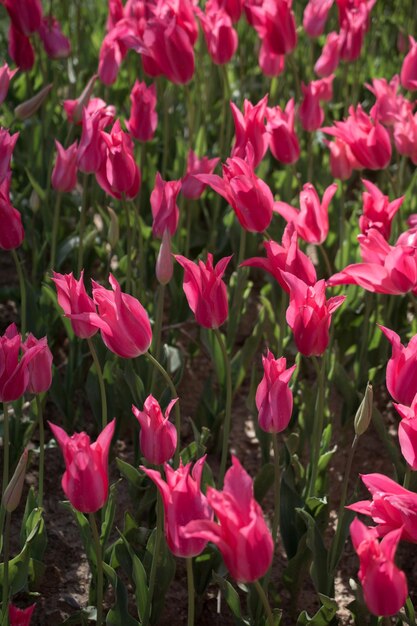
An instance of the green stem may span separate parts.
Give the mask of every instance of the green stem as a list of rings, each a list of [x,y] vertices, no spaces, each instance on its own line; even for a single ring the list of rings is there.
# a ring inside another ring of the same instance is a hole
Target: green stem
[[[26,287],[25,280],[21,263],[19,256],[15,249],[12,249],[11,252],[15,263],[19,281],[21,302],[21,335],[24,336],[26,332],[26,313],[27,307],[26,303],[27,299],[26,294]]]
[[[166,84],[163,101],[163,139],[164,137],[163,146],[162,173],[162,176],[165,180],[166,174],[167,165],[169,150],[169,109],[168,86],[166,82]],[[160,82],[162,83],[163,78]]]
[[[329,278],[333,273],[330,262],[329,258],[323,244],[319,244],[319,248],[322,255]]]
[[[275,545],[277,541],[277,536],[279,524],[280,514],[280,465],[279,450],[278,433],[272,433],[271,435],[274,454],[274,510],[272,530],[272,536]]]
[[[87,341],[89,348],[96,370],[99,383],[101,399],[102,415],[102,429],[106,428],[107,422],[107,402],[105,384],[104,380],[103,373],[93,341],[91,337],[87,337]]]
[[[324,422],[325,371],[325,358],[324,354],[321,358],[321,364],[319,365],[316,357],[312,357],[318,376],[318,389],[316,407],[313,427],[311,453],[311,471],[310,482],[308,492],[309,497],[315,495],[315,485],[318,474],[318,467],[320,456],[320,447]]]
[[[126,284],[126,290],[129,294],[131,290],[132,261],[132,232],[130,222],[130,218],[129,209],[128,205],[126,201],[125,194],[122,194],[122,205],[125,213],[126,223],[127,245],[127,261]]]
[[[219,485],[222,489],[226,468],[227,458],[228,458],[229,438],[231,426],[232,391],[232,382],[231,365],[225,342],[221,333],[217,328],[213,328],[214,332],[221,350],[224,362],[226,375],[226,404],[223,431],[223,437],[219,478]]]
[[[4,563],[3,570],[2,593],[2,616],[3,614],[2,623],[5,626],[7,626],[9,622],[8,617],[9,591],[9,569],[10,547],[10,538],[11,516],[11,512],[6,512],[6,520],[4,538]]]
[[[194,626],[195,606],[195,600],[194,581],[193,570],[192,557],[188,557],[186,560],[187,577],[188,595],[188,626]]]
[[[157,570],[159,556],[163,536],[164,514],[162,499],[158,489],[157,491],[157,507],[156,534],[152,561],[149,582],[149,588],[143,618],[142,626],[148,626],[151,614],[151,607],[154,593]]]
[[[84,173],[83,178],[82,186],[83,186],[82,198],[82,202],[79,226],[79,244],[78,251],[77,272],[78,278],[83,267],[84,241],[84,234],[86,222],[87,205],[88,197],[87,193],[88,187],[88,174]]]
[[[103,572],[102,549],[100,538],[94,513],[90,513],[89,518],[96,555],[97,565],[97,618],[96,622],[98,626],[101,626],[103,622]]]
[[[279,317],[279,321],[278,319],[279,327],[278,352],[278,354],[282,354],[284,347],[284,340],[287,328],[286,319],[286,313],[288,302],[288,298],[286,292],[282,289],[280,294]]]
[[[159,361],[161,354],[161,333],[163,317],[164,305],[165,289],[165,285],[160,284],[158,288],[156,307],[155,323],[153,331],[154,345],[154,352],[156,360]],[[152,374],[151,383],[151,392],[153,392],[154,387],[155,383],[155,379],[156,369],[154,369]]]
[[[54,211],[53,222],[52,235],[51,250],[50,267],[52,270],[55,266],[56,258],[56,253],[58,236],[58,232],[60,217],[60,212],[62,196],[62,192],[58,192],[56,196]]]
[[[266,594],[259,581],[258,580],[254,582],[254,585],[257,590],[259,596],[264,607],[268,622],[269,626],[274,626],[274,620],[271,608]]]
[[[38,417],[39,433],[39,461],[38,494],[38,506],[41,507],[43,506],[44,472],[45,443],[45,438],[43,417],[42,402],[38,393],[36,396],[36,401]]]
[[[171,391],[172,399],[177,398],[178,396],[175,386],[171,378],[167,372],[161,364],[147,351],[144,355],[160,373],[165,380],[167,384]],[[177,468],[179,461],[180,440],[181,430],[181,418],[180,411],[179,402],[176,402],[174,406],[175,414],[175,424],[177,432],[177,446],[174,458],[174,463]]]
[[[233,347],[238,328],[243,301],[243,297],[245,285],[246,268],[239,267],[245,258],[246,238],[246,231],[243,227],[241,230],[239,249],[236,286],[234,290],[231,311],[229,317],[227,338],[229,348]]]
[[[409,489],[411,476],[411,469],[410,464],[409,466],[407,462],[407,465],[404,477],[403,483],[403,487],[407,489]]]

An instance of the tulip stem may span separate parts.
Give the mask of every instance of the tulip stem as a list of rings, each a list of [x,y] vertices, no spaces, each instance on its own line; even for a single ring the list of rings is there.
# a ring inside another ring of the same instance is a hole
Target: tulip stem
[[[6,514],[6,520],[4,536],[4,560],[3,569],[2,592],[2,624],[8,625],[8,617],[9,583],[9,569],[10,547],[10,537],[11,517],[11,513],[7,511]]]
[[[311,471],[310,482],[308,490],[308,497],[315,495],[315,485],[318,474],[318,467],[320,456],[320,447],[324,421],[325,372],[325,356],[322,357],[321,364],[319,364],[317,358],[313,356],[312,358],[318,375],[318,388],[316,405],[314,417],[311,452]]]
[[[53,219],[52,238],[51,247],[50,268],[54,269],[55,265],[58,234],[59,223],[60,219],[60,212],[62,196],[62,192],[58,192],[56,196]]]
[[[275,545],[277,541],[277,535],[279,523],[280,515],[280,465],[279,450],[278,433],[273,432],[275,433],[271,433],[274,455],[274,512],[273,519],[272,534],[273,540]]]
[[[156,307],[155,319],[155,323],[153,331],[154,343],[154,352],[156,360],[159,361],[161,354],[161,333],[163,317],[164,305],[165,289],[165,285],[160,284],[158,288]],[[152,374],[151,383],[151,392],[153,393],[154,386],[155,382],[155,376],[156,370],[154,369]]]
[[[175,386],[169,374],[159,362],[148,352],[144,353],[144,354],[152,364],[160,373],[165,380],[171,391],[172,399],[179,397],[175,387]],[[175,424],[177,432],[177,447],[175,452],[174,461],[175,466],[178,467],[179,463],[180,438],[181,432],[181,417],[179,405],[179,402],[176,402],[174,406],[175,414]]]
[[[21,325],[20,323],[21,331],[21,335],[24,336],[26,332],[26,308],[27,310],[26,301],[26,287],[25,280],[20,259],[15,249],[12,249],[11,252],[15,263],[19,281],[21,302]]]
[[[103,373],[93,341],[91,337],[87,337],[87,341],[91,355],[93,359],[96,370],[99,383],[101,397],[102,415],[102,429],[106,428],[107,422],[107,402],[105,384],[104,380]]]
[[[43,506],[44,472],[45,441],[45,439],[43,416],[42,404],[41,399],[39,393],[36,396],[36,403],[38,416],[39,432],[39,465],[38,488],[38,506],[41,507]]]
[[[84,173],[82,185],[83,189],[82,194],[82,202],[80,218],[79,225],[79,243],[78,252],[77,273],[79,277],[83,266],[84,242],[84,234],[86,222],[87,205],[88,197],[87,193],[88,185],[88,174]]]
[[[228,356],[226,345],[222,335],[218,328],[213,328],[214,332],[221,350],[224,362],[226,375],[226,400],[225,415],[223,429],[223,437],[220,468],[219,475],[219,483],[220,489],[223,485],[224,477],[226,469],[227,457],[228,459],[229,438],[231,426],[232,391],[232,377],[230,360]]]
[[[131,290],[132,259],[132,232],[130,223],[130,219],[129,208],[126,199],[125,194],[122,194],[122,205],[125,213],[126,221],[127,247],[127,259],[126,282],[126,290],[129,294]]]
[[[156,534],[149,581],[149,588],[143,617],[142,626],[148,626],[149,620],[151,616],[151,604],[153,599],[158,562],[161,546],[163,535],[164,513],[161,495],[157,489],[156,518]]]
[[[188,626],[194,626],[195,604],[194,578],[193,573],[193,564],[192,557],[187,557],[186,560],[187,577],[188,593]]]
[[[96,621],[97,625],[101,626],[103,619],[103,573],[102,550],[100,538],[94,513],[89,513],[89,517],[90,523],[96,555],[97,565],[97,617]]]
[[[407,489],[409,489],[411,476],[411,468],[409,464],[407,463],[406,471],[405,471],[403,483],[403,487]]]
[[[245,258],[246,238],[246,231],[242,226],[240,239],[238,260],[237,269],[237,276],[236,285],[234,290],[231,310],[231,314],[229,315],[228,330],[228,345],[231,349],[233,346],[238,328],[243,301],[243,297],[245,285],[246,268],[239,267]]]
[[[268,622],[269,626],[274,626],[274,619],[272,611],[266,594],[258,579],[254,583],[255,588],[256,588],[262,603],[264,607]]]

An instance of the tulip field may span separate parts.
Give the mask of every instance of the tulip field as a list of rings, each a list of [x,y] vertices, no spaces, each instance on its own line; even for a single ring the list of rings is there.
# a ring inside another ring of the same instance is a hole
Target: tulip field
[[[0,511],[0,626],[58,625],[161,626],[417,626],[417,575],[417,5],[411,0],[0,0],[0,460],[2,493]]]

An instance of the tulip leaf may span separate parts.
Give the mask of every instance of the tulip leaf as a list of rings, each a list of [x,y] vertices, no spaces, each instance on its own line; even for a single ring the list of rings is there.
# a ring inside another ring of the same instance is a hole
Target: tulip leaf
[[[145,614],[149,593],[147,583],[147,577],[146,572],[139,558],[132,549],[129,543],[123,534],[119,533],[122,540],[131,560],[131,574],[134,585],[134,591],[139,618],[142,620]]]
[[[296,555],[299,541],[305,532],[297,532],[297,518],[296,509],[302,507],[304,503],[299,494],[297,493],[294,480],[295,479],[293,466],[288,466],[282,475],[280,497],[280,527],[283,544],[289,560]]]
[[[274,463],[265,463],[262,467],[256,476],[254,482],[254,495],[256,500],[261,503],[263,499],[274,484]]]
[[[129,614],[128,609],[128,596],[126,587],[115,571],[111,566],[104,562],[103,567],[104,572],[114,590],[115,596],[115,605],[108,613],[106,619],[106,624],[109,626],[140,626],[140,623]]]
[[[322,594],[318,594],[323,605],[312,618],[308,615],[307,611],[303,611],[298,618],[296,626],[304,626],[308,625],[313,626],[328,626],[332,621],[337,611],[338,606],[336,601]]]
[[[115,515],[116,507],[116,501],[115,497],[118,481],[110,486],[108,498],[102,513],[102,517],[104,517],[101,527],[101,533],[100,537],[102,546],[105,547],[109,538],[113,525]]]
[[[69,501],[62,501],[60,504],[72,513],[78,525],[83,544],[91,569],[95,571],[96,565],[96,556],[89,522],[85,515],[74,508]]]
[[[230,609],[237,620],[238,625],[247,625],[251,622],[243,618],[242,613],[239,595],[230,582],[223,578],[213,571],[213,580],[220,588]]]
[[[144,479],[144,475],[140,473],[138,469],[126,462],[119,458],[116,458],[116,463],[119,470],[123,477],[126,478],[131,485],[136,488],[140,488],[143,487]]]
[[[163,541],[159,553],[157,568],[156,579],[158,582],[158,601],[152,603],[151,619],[151,623],[156,623],[163,608],[163,600],[170,584],[175,574],[176,565],[175,560],[168,548],[165,541]],[[146,570],[150,571],[151,562],[154,556],[156,533],[156,528],[150,535],[146,546],[146,550],[143,562]]]
[[[310,570],[312,580],[317,591],[322,593],[327,592],[329,584],[328,576],[327,561],[328,555],[320,532],[314,519],[308,512],[300,508],[297,508],[297,513],[303,519],[307,526],[307,546],[311,551],[313,560]]]
[[[208,329],[202,328],[200,334],[203,344],[210,356],[219,384],[224,389],[226,376],[224,359],[216,336],[214,332]]]
[[[26,167],[25,170],[31,185],[37,194],[39,196],[40,200],[44,202],[46,199],[46,191],[40,186],[35,177],[30,172]]]

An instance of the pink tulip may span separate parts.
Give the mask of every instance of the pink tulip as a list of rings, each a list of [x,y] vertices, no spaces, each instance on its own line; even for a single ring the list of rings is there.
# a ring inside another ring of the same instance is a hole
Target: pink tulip
[[[250,142],[253,150],[253,169],[258,166],[265,154],[268,147],[268,137],[265,123],[265,119],[268,95],[265,96],[255,106],[248,100],[244,101],[244,114],[231,101],[230,105],[235,125],[235,130],[236,136],[234,145],[231,156],[245,159],[247,146]]]
[[[206,13],[199,10],[197,14],[199,18],[204,35],[208,51],[211,58],[215,64],[222,65],[229,62],[236,51],[238,43],[238,36],[236,31],[233,27],[232,20],[226,11],[215,5],[211,11],[206,5]]]
[[[9,131],[0,127],[0,184],[3,182],[7,175],[10,170],[11,159],[15,145],[19,136],[19,132],[10,135]]]
[[[413,470],[417,470],[417,393],[414,397],[410,407],[400,404],[393,403],[393,405],[402,418],[398,428],[398,436],[402,454],[408,464]]]
[[[122,0],[108,0],[108,16],[106,24],[106,31],[108,32],[112,30],[120,20],[124,19],[124,9],[123,5]]]
[[[242,227],[251,232],[263,232],[271,224],[274,201],[272,192],[266,183],[255,175],[252,160],[253,150],[251,144],[248,144],[246,161],[238,157],[229,158],[223,166],[223,179],[216,175],[201,174],[196,176],[200,181],[208,185],[215,191],[224,197],[232,207]]]
[[[404,572],[398,569],[394,562],[395,554],[401,534],[401,530],[393,531],[386,535],[382,541],[378,542],[375,529],[367,527],[356,518],[350,526],[350,530],[353,546],[360,559],[360,568],[358,574],[363,589],[365,601],[370,612],[379,616],[388,616],[395,615],[405,604],[408,594],[407,582]]]
[[[395,246],[390,246],[381,233],[372,227],[367,231],[367,235],[358,235],[363,262],[350,265],[340,272],[332,276],[328,281],[328,285],[351,284],[356,284],[371,292],[390,294],[401,294],[417,290],[417,247],[397,242]]]
[[[322,124],[324,120],[324,112],[320,105],[320,101],[329,101],[332,97],[332,85],[334,78],[334,74],[325,78],[313,81],[307,85],[302,84],[303,99],[299,111],[299,116],[304,130],[309,131],[317,130]]]
[[[370,11],[377,0],[359,0],[359,2],[353,2],[350,0],[337,0],[337,4],[339,9],[339,18],[341,42],[341,59],[351,62],[357,59],[361,54],[365,34],[369,28],[370,20]]]
[[[412,105],[406,98],[397,92],[399,87],[400,81],[399,76],[395,75],[388,84],[385,78],[379,79],[373,79],[372,85],[366,84],[367,89],[375,96],[376,102],[371,111],[371,116],[387,126],[393,126],[404,118],[407,114],[412,112]]]
[[[7,250],[15,249],[21,245],[25,234],[23,229],[21,216],[19,211],[13,207],[10,201],[10,186],[11,172],[9,172],[0,184],[0,248]]]
[[[210,3],[214,6],[217,5],[227,12],[231,19],[233,23],[238,22],[241,16],[243,9],[244,0],[214,0]]]
[[[148,87],[145,82],[136,81],[130,94],[131,108],[130,117],[127,125],[130,132],[135,139],[144,142],[152,140],[158,123],[158,116],[156,110],[157,99],[156,96],[156,85],[153,83]]]
[[[19,69],[10,70],[6,62],[0,69],[0,105],[4,101],[7,95],[10,81]]]
[[[0,339],[0,401],[5,402],[11,402],[20,398],[25,392],[29,383],[29,364],[43,349],[41,345],[36,345],[27,349],[19,361],[19,353],[22,346],[22,339],[18,332],[15,324],[10,324]]]
[[[178,398],[173,399],[167,407],[164,416],[158,402],[151,394],[145,401],[142,412],[132,404],[132,409],[133,413],[138,420],[141,426],[140,435],[140,449],[147,462],[157,465],[167,462],[173,457],[177,444],[177,434],[175,426],[169,422],[170,413]]]
[[[32,359],[28,362],[29,379],[27,391],[34,394],[39,394],[48,391],[52,383],[52,365],[53,357],[48,345],[47,338],[36,339],[30,332],[27,338],[22,345],[23,355],[31,349],[38,346],[41,348]]]
[[[341,44],[340,35],[334,31],[328,34],[320,56],[315,64],[314,69],[315,73],[321,77],[326,77],[331,75],[338,68],[340,57],[340,48]]]
[[[417,392],[417,335],[413,336],[407,346],[402,345],[400,341],[400,336],[392,330],[381,325],[380,328],[392,345],[392,355],[387,364],[386,377],[386,382],[387,388],[391,396],[399,403],[405,405],[410,406]]]
[[[330,152],[330,168],[332,176],[341,180],[348,180],[352,174],[353,169],[360,169],[361,166],[353,155],[349,145],[337,137],[334,141],[330,142],[325,139],[325,143],[328,147]]]
[[[167,230],[172,237],[177,230],[179,218],[179,208],[177,204],[177,197],[181,189],[181,180],[171,181],[164,181],[158,171],[155,180],[155,185],[150,197],[150,201],[153,219],[152,233],[156,237],[162,238],[164,231]]]
[[[240,582],[254,582],[263,576],[268,570],[272,561],[274,544],[269,530],[264,520],[261,507],[256,501],[253,495],[253,482],[236,457],[232,456],[232,467],[226,472],[223,492],[217,491],[211,487],[207,487],[207,498],[218,519],[218,523],[210,520],[191,521],[184,530],[184,536],[191,538],[198,538],[210,541],[216,545],[222,554],[225,564],[233,578]]]
[[[293,407],[293,395],[289,385],[289,381],[296,367],[296,365],[286,369],[286,359],[283,357],[275,360],[274,354],[267,349],[267,356],[262,358],[264,373],[263,379],[257,388],[255,400],[258,411],[258,417],[259,425],[265,432],[278,433],[286,429],[290,421]]]
[[[109,488],[108,471],[108,458],[111,442],[114,432],[116,420],[114,418],[103,430],[95,442],[91,444],[89,435],[84,432],[76,433],[70,437],[62,428],[49,422],[48,423],[61,449],[64,459],[66,468],[61,484],[64,492],[74,508],[83,513],[94,513],[101,509],[107,501]]]
[[[284,111],[278,106],[271,108],[267,107],[266,111],[267,123],[266,127],[269,134],[269,147],[274,157],[280,162],[286,164],[291,164],[296,162],[300,155],[300,148],[298,139],[295,130],[295,119],[294,100],[293,98],[288,101]]]
[[[269,39],[262,40],[258,56],[258,62],[263,74],[269,77],[273,77],[281,75],[284,71],[285,67],[285,55],[278,54],[271,50]]]
[[[28,71],[32,69],[35,61],[35,54],[29,37],[22,33],[14,26],[12,21],[9,29],[8,44],[8,52],[11,58],[21,71]]]
[[[292,0],[264,0],[261,6],[247,6],[247,12],[249,21],[253,26],[262,40],[268,40],[269,49],[276,54],[282,55],[291,53],[296,46],[297,40],[297,35],[294,14],[292,10]]]
[[[69,192],[76,188],[77,181],[77,155],[78,147],[76,141],[66,149],[55,139],[55,144],[57,151],[57,158],[52,172],[51,181],[52,187],[56,190],[62,192]]]
[[[185,257],[180,255],[175,255],[175,258],[185,270],[184,277],[183,288],[189,305],[196,318],[197,323],[206,328],[218,328],[226,321],[228,314],[227,288],[222,278],[231,257],[226,257],[222,259],[213,267],[213,255],[208,252],[206,264],[200,260],[197,265]]]
[[[82,114],[82,132],[77,155],[77,165],[79,170],[84,173],[97,173],[105,159],[106,149],[106,144],[101,131],[112,121],[105,108],[99,108],[90,114],[87,108],[84,108]]]
[[[281,272],[288,272],[295,275],[308,285],[315,285],[317,281],[316,271],[310,258],[299,249],[298,242],[298,238],[293,221],[286,225],[282,239],[282,246],[274,241],[264,241],[264,246],[266,251],[267,257],[256,257],[245,260],[241,265],[244,266],[255,267],[263,269],[272,275],[283,289],[289,293],[290,289],[283,277]]]
[[[321,244],[327,237],[329,230],[329,226],[328,209],[330,202],[337,190],[337,184],[334,183],[325,190],[321,203],[317,193],[313,185],[307,182],[300,193],[300,211],[283,202],[275,202],[274,211],[280,214],[289,222],[293,222],[299,236],[309,243],[314,243]]]
[[[321,356],[325,351],[329,342],[329,331],[332,315],[344,302],[346,296],[337,296],[326,300],[325,291],[325,280],[320,280],[313,286],[308,285],[296,276],[284,271],[282,274],[290,289],[290,301],[286,316],[286,320],[293,332],[296,345],[299,352],[306,356]]]
[[[189,150],[187,161],[187,171],[181,183],[181,192],[183,196],[189,199],[199,199],[206,187],[207,186],[195,177],[196,174],[212,174],[220,159],[216,158],[209,159],[208,157],[202,157],[201,159],[191,150]]]
[[[372,496],[372,500],[366,500],[353,503],[346,508],[370,517],[377,525],[375,529],[378,536],[383,536],[395,530],[400,532],[400,537],[404,540],[417,543],[417,494],[404,488],[388,477],[378,473],[361,475],[362,481]]]
[[[66,317],[70,318],[73,330],[76,335],[81,338],[88,338],[97,333],[98,329],[95,325],[89,322],[88,319],[81,321],[76,320],[72,318],[73,315],[82,314],[96,313],[96,307],[94,301],[88,295],[85,288],[83,278],[84,270],[82,270],[79,281],[75,279],[72,273],[64,275],[53,272],[53,278],[57,291],[58,302],[63,310]]]
[[[389,197],[383,194],[376,185],[367,180],[363,179],[362,181],[367,191],[363,193],[363,213],[359,219],[359,227],[365,236],[370,228],[378,230],[387,241],[390,237],[392,221],[395,215],[404,201],[405,195],[389,203]]]
[[[45,50],[48,56],[53,59],[60,59],[68,57],[71,52],[71,44],[68,38],[63,33],[59,22],[54,16],[50,15],[43,18],[39,31],[39,34],[42,40]]]
[[[401,72],[401,83],[404,88],[413,91],[417,90],[417,41],[411,36],[409,36],[410,47],[409,51],[404,60],[402,65]]]
[[[16,29],[26,36],[38,31],[41,25],[42,15],[42,5],[41,0],[3,0],[3,3],[11,19],[13,26]]]
[[[303,18],[303,26],[307,34],[311,37],[318,37],[323,34],[328,15],[329,12],[335,0],[309,0],[309,1],[304,11]]]
[[[184,467],[181,460],[178,469],[174,471],[167,463],[164,464],[166,483],[158,471],[140,467],[156,485],[162,497],[165,515],[165,537],[169,548],[175,556],[186,558],[198,555],[203,551],[207,543],[206,539],[185,536],[184,528],[189,522],[193,521],[198,524],[202,524],[207,520],[211,520],[213,515],[206,497],[201,491],[200,487],[202,474],[206,456],[197,460],[191,472],[191,462]]]
[[[8,611],[9,620],[10,626],[29,626],[31,621],[32,615],[36,606],[36,602],[25,609],[21,609],[16,606],[12,604],[9,604]]]
[[[106,193],[120,200],[123,195],[127,198],[131,199],[135,198],[138,193],[141,181],[140,171],[135,161],[133,141],[130,136],[121,129],[120,121],[118,119],[109,133],[101,131],[101,135],[105,145],[104,156],[100,167],[96,172],[96,178],[98,183]]]
[[[389,133],[377,120],[373,120],[365,113],[359,104],[356,111],[352,105],[349,109],[349,116],[346,121],[336,122],[334,127],[330,127],[322,128],[322,131],[334,136],[344,141],[350,148],[354,156],[362,167],[368,168],[374,170],[384,169],[389,163],[391,159],[391,145]]]
[[[410,110],[407,110],[402,112],[401,118],[394,124],[394,141],[396,149],[399,154],[409,157],[416,166],[417,164],[417,114],[413,114]]]
[[[116,31],[116,28],[109,32],[104,38],[100,49],[98,70],[97,71],[100,79],[105,85],[110,86],[115,82],[122,62],[127,53],[127,49],[120,40],[120,26]]]

